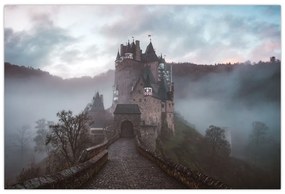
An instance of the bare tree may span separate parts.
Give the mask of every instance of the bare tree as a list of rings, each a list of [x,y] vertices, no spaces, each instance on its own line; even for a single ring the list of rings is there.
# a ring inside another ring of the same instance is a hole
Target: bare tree
[[[75,164],[79,157],[82,150],[90,145],[90,139],[88,133],[88,120],[87,113],[83,112],[78,115],[73,116],[71,111],[66,111],[62,111],[57,113],[59,119],[58,123],[50,126],[51,133],[47,139],[47,143],[51,143],[53,150],[56,154],[64,157],[64,160],[69,166]]]
[[[211,148],[212,156],[215,157],[217,155],[224,156],[228,157],[231,151],[229,142],[226,140],[225,131],[224,129],[213,125],[211,125],[206,131],[206,135],[205,137],[207,142],[208,142],[212,149]]]

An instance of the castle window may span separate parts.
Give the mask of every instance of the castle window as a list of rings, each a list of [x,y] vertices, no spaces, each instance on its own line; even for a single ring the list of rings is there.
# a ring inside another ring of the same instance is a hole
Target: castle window
[[[152,95],[152,88],[150,87],[145,87],[144,90],[144,94],[145,96]]]
[[[138,93],[141,94],[141,90],[138,90]]]
[[[146,101],[146,99],[144,98],[145,103]]]
[[[134,98],[133,101],[136,101]]]
[[[161,107],[164,108],[164,104],[161,104]]]
[[[139,102],[142,102],[142,99],[140,97]]]

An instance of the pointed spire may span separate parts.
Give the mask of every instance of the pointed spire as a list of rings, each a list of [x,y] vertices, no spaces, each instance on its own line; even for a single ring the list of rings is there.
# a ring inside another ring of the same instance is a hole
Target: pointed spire
[[[145,53],[148,54],[155,53],[152,43],[150,42],[146,49]]]
[[[120,58],[119,50],[118,49],[116,60],[119,60]]]

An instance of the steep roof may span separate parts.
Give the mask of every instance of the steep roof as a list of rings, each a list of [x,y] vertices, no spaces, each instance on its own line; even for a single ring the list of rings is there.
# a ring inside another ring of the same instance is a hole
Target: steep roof
[[[117,104],[116,108],[114,112],[114,114],[141,114],[141,113],[137,104]]]
[[[150,42],[146,49],[146,50],[142,57],[143,57],[144,61],[148,62],[157,61],[158,59],[158,58],[153,47],[152,43]]]
[[[146,49],[145,53],[148,54],[155,53],[152,43],[150,42]]]

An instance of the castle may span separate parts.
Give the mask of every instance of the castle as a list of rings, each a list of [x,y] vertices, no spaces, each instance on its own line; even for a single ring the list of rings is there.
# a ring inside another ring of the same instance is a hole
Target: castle
[[[131,131],[132,126],[134,129],[134,134],[140,136],[150,136],[151,133],[156,139],[165,129],[168,133],[175,134],[174,118],[174,103],[173,99],[174,95],[174,84],[172,80],[172,67],[165,63],[165,59],[161,56],[157,56],[152,44],[151,40],[143,54],[138,40],[134,41],[131,43],[129,42],[125,45],[121,44],[115,62],[115,77],[113,89],[113,101],[112,108],[116,125],[121,128],[118,132],[123,136],[128,134],[127,130]]]

